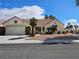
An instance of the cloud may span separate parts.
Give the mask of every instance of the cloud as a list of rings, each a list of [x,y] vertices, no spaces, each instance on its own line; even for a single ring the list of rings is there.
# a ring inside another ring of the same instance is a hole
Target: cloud
[[[71,22],[69,23],[73,22],[76,23],[78,21],[75,19],[70,19],[66,22],[68,23]]]
[[[78,25],[78,23],[76,19],[70,19],[67,21],[67,25],[69,23],[73,25],[77,25],[76,24]]]
[[[69,24],[67,23],[71,23],[73,25],[77,24],[79,27],[79,24],[77,20],[78,19],[64,19],[64,22],[65,26],[63,27],[65,27]]]
[[[0,19],[8,19],[14,16],[17,16],[24,19],[28,19],[34,17],[38,19],[40,19],[44,17],[43,15],[45,10],[40,7],[36,5],[32,5],[34,6],[24,6],[20,8],[13,8],[9,9],[9,8],[0,9]]]

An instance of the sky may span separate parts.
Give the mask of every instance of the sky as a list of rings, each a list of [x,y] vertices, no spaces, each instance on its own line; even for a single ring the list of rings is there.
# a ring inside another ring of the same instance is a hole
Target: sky
[[[17,16],[23,18],[30,18],[35,17],[39,19],[40,18],[44,18],[44,15],[53,15],[54,16],[62,22],[62,23],[67,24],[67,22],[72,22],[70,21],[74,22],[79,23],[79,9],[78,5],[77,7],[76,4],[75,0],[0,0],[0,18],[1,20],[6,19],[8,19],[14,16]]]

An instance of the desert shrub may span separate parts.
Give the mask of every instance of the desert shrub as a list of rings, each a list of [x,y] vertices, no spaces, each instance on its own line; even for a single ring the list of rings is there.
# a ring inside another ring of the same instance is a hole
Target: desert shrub
[[[66,33],[69,33],[69,31],[66,31]]]
[[[70,31],[70,33],[73,33],[73,31]]]
[[[66,34],[66,32],[64,31],[62,31],[62,34]]]
[[[46,32],[46,34],[54,34],[51,32]]]
[[[58,34],[62,33],[60,32],[62,31],[58,31]]]

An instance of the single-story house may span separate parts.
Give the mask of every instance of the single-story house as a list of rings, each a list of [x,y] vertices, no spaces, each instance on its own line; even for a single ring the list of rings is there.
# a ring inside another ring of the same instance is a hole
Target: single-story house
[[[0,24],[1,27],[5,27],[5,31],[6,29],[5,34],[8,35],[17,35],[15,34],[21,35],[26,34],[30,34],[32,29],[31,30],[31,25],[28,23],[30,23],[30,19],[21,19],[18,17],[15,16],[11,18],[10,19],[5,21]],[[38,19],[37,21],[37,25],[34,30],[34,33],[38,33],[39,34],[43,33],[43,34],[47,32],[48,31],[47,28],[51,27],[53,25],[57,25],[57,30],[60,31],[64,29],[64,24],[59,21],[60,20],[54,19]]]

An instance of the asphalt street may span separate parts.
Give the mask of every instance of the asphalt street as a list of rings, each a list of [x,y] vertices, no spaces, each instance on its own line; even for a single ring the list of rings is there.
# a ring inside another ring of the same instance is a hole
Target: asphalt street
[[[79,59],[79,44],[48,44],[50,45],[46,44],[5,44],[7,45],[4,44],[2,45],[0,45],[0,59]]]

